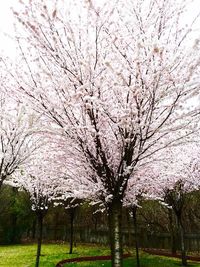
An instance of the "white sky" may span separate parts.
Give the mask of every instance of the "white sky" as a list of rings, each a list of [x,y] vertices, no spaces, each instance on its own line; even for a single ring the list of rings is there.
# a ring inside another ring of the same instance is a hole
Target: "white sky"
[[[3,50],[5,51],[7,55],[11,55],[11,56],[15,54],[14,41],[13,41],[11,36],[14,31],[13,28],[13,24],[12,13],[10,9],[10,7],[11,7],[15,6],[18,1],[19,0],[1,0],[0,5],[0,54]]]
[[[18,4],[19,0],[1,0],[0,5],[0,53],[1,55],[3,51],[3,53],[12,57],[15,55],[15,47],[14,40],[12,40],[13,30],[13,18],[12,13],[10,9],[10,7],[16,7]],[[200,0],[191,0],[191,6],[189,10],[188,15],[185,19],[185,23],[187,20],[190,21],[200,12]],[[199,22],[196,26],[196,32],[197,38],[200,38],[200,19]],[[97,1],[103,1],[101,0],[94,0]],[[52,1],[50,0],[45,0],[48,1]],[[176,1],[178,0],[173,0]]]

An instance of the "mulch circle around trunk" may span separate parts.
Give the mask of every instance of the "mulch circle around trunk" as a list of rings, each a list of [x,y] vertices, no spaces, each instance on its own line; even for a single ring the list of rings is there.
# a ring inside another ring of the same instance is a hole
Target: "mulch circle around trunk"
[[[83,257],[68,259],[63,260],[58,263],[57,263],[56,267],[63,267],[64,264],[74,262],[92,261],[110,260],[111,260],[111,256],[109,255],[107,256],[91,256]],[[131,254],[125,254],[124,253],[123,258],[127,258],[131,256]]]
[[[179,258],[179,259],[181,258],[181,254],[180,253],[174,254],[170,253],[170,252],[165,250],[151,249],[143,249],[144,252],[154,255],[163,256],[165,256],[173,258]],[[200,256],[195,256],[195,255],[193,256],[189,255],[191,256],[187,256],[187,260],[196,261],[200,261]]]

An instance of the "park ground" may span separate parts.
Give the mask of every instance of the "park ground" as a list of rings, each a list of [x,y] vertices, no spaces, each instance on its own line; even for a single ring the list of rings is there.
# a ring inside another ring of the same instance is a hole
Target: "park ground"
[[[63,244],[44,244],[42,248],[42,253],[40,265],[42,267],[54,267],[60,261],[64,259],[70,258],[74,258],[86,256],[109,255],[109,250],[107,247],[94,245],[79,245],[74,249],[74,253],[71,255],[67,254],[68,249],[67,245]],[[0,246],[0,267],[34,267],[35,263],[36,247],[35,243],[26,245]],[[159,256],[155,256],[147,254],[148,253],[141,252],[141,267],[174,267],[181,266],[179,259],[173,259],[165,257]],[[94,262],[68,263],[62,266],[64,267],[109,267],[111,266],[109,261],[96,261]],[[132,267],[136,266],[134,255],[133,251],[133,257],[124,260],[124,267]],[[189,262],[189,266],[194,267],[200,267],[200,263]]]

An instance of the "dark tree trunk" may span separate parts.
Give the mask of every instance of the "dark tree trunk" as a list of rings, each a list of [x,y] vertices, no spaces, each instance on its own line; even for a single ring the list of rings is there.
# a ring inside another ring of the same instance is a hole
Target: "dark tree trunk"
[[[168,213],[169,223],[170,230],[171,246],[171,253],[174,255],[176,255],[177,251],[177,230],[176,223],[174,223],[173,217],[173,213],[172,209],[168,209]]]
[[[75,208],[71,208],[69,209],[70,221],[70,245],[69,254],[72,254],[73,252],[74,235],[74,222],[75,212]]]
[[[185,194],[183,190],[183,184],[181,180],[177,182],[174,187],[173,190],[168,190],[166,193],[165,200],[167,204],[171,206],[173,210],[176,217],[177,222],[176,224],[178,227],[178,233],[180,237],[181,253],[182,266],[187,266],[187,262],[186,251],[184,236],[184,227],[182,221],[182,217],[185,205]]]
[[[184,232],[184,228],[182,223],[181,214],[181,213],[177,214],[176,213],[177,219],[179,232],[180,236],[181,246],[181,254],[182,266],[187,266],[186,248],[185,245]]]
[[[131,223],[129,211],[127,208],[126,213],[127,218],[128,232],[128,246],[131,247],[131,242],[132,244],[131,239],[132,241],[131,234]]]
[[[184,234],[184,230],[181,220],[179,222],[179,227],[181,242],[181,252],[182,264],[183,266],[187,266],[187,261],[186,252],[185,243]]]
[[[98,226],[98,222],[99,218],[97,217],[99,217],[97,214],[93,214],[92,219],[92,220],[94,224],[94,230],[97,231]]]
[[[122,229],[121,231],[122,225],[122,202],[119,200],[113,200],[111,204],[109,206],[109,211],[108,209],[109,215],[109,229],[110,239],[111,257],[112,267],[121,267],[123,266],[122,253],[123,255],[122,242]]]
[[[36,263],[35,267],[39,267],[39,264],[41,252],[42,239],[43,229],[43,219],[44,215],[43,215],[42,211],[38,211],[37,213],[38,227],[38,235],[37,248]]]
[[[137,223],[137,206],[135,206],[132,208],[132,212],[134,225],[135,241],[136,256],[137,266],[138,267],[140,267],[139,251],[138,238]]]

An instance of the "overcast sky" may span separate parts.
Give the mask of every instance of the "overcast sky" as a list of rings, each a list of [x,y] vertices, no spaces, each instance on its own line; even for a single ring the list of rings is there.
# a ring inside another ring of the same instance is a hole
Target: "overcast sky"
[[[12,13],[10,9],[10,7],[16,7],[19,1],[20,0],[2,0],[0,3],[0,52],[1,54],[3,50],[5,54],[6,54],[12,57],[13,56],[15,55],[14,42],[12,41],[13,31],[13,22]],[[190,21],[200,12],[200,0],[191,0],[191,5],[189,9],[187,17],[184,20],[185,22]],[[200,33],[199,29],[197,29],[195,34],[197,35],[197,38],[200,38]],[[200,27],[200,19],[199,22],[195,28]],[[93,0],[96,1],[103,1],[101,0]],[[50,0],[45,0],[48,1],[52,1]],[[5,35],[6,33],[7,37]],[[176,1],[178,0],[173,0]]]
[[[0,53],[3,49],[4,50],[8,53],[6,54],[13,54],[14,52],[14,45],[12,41],[11,42],[11,38],[12,37],[8,38],[9,35],[12,36],[13,32],[13,24],[12,13],[10,9],[10,7],[15,5],[18,0],[4,0],[0,2]],[[7,34],[8,35],[6,38],[5,34]]]

